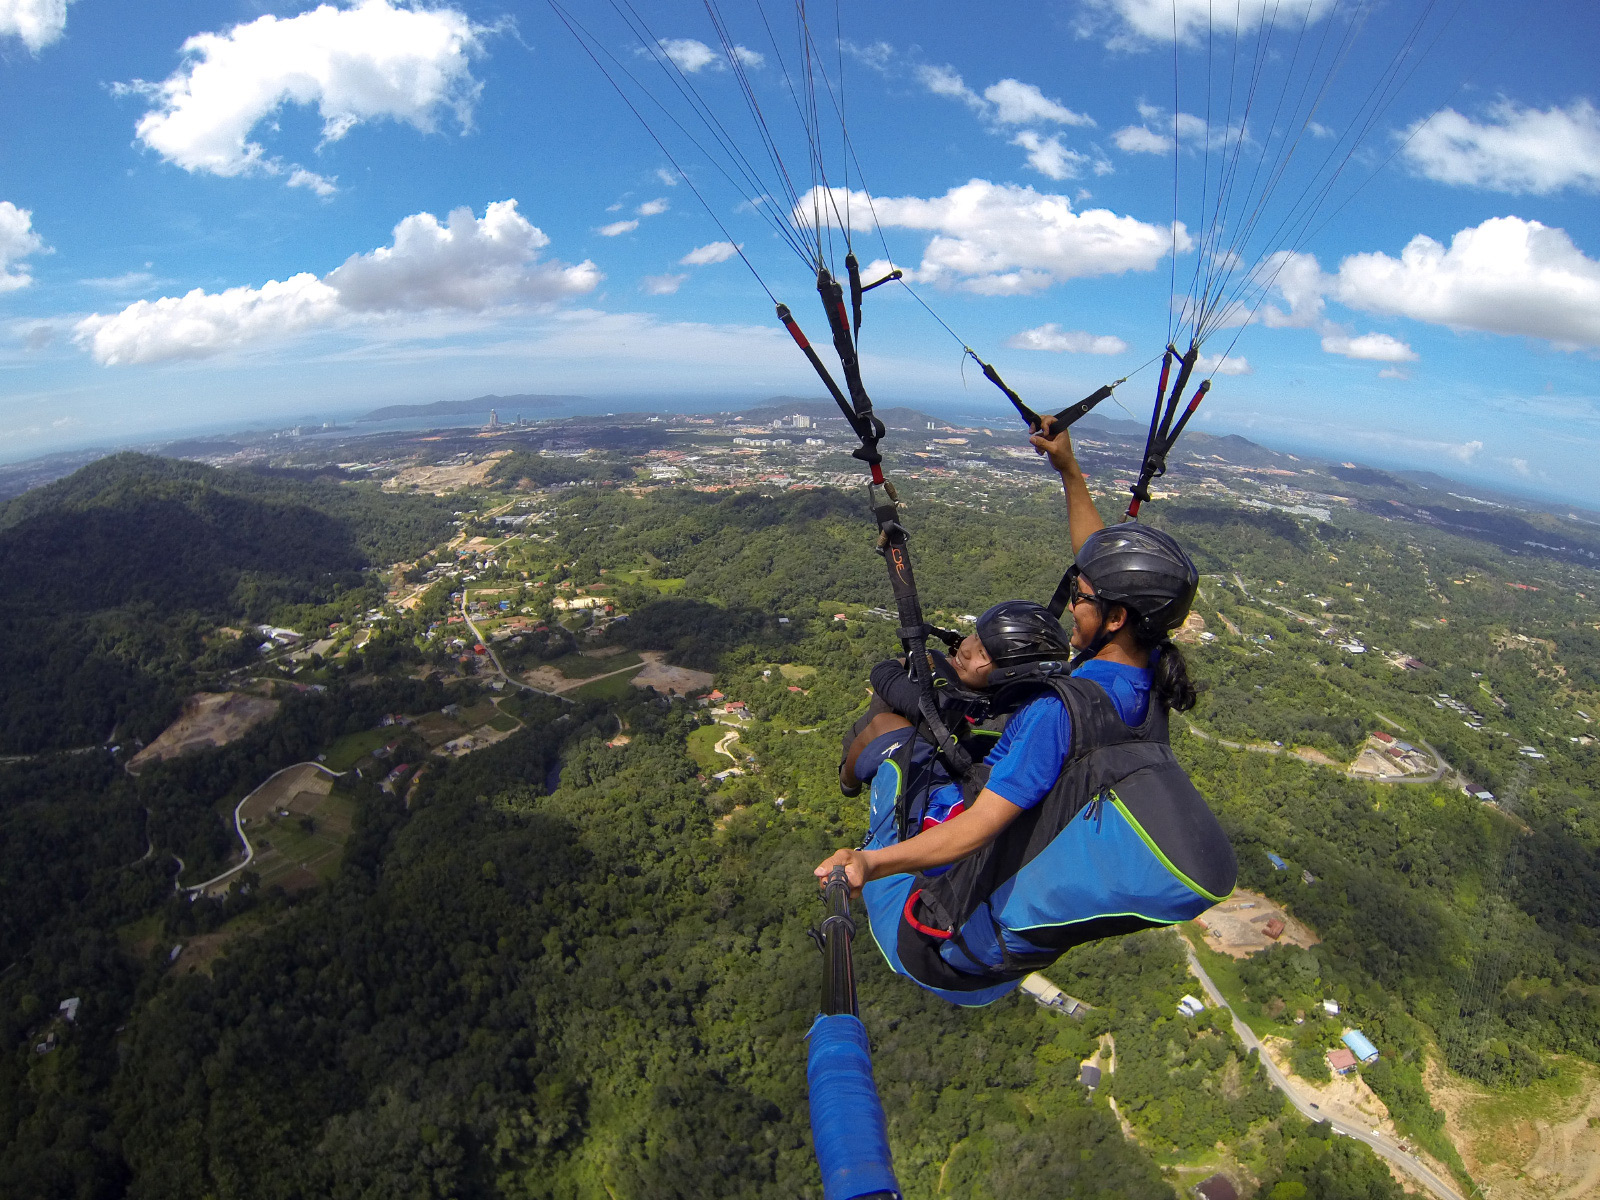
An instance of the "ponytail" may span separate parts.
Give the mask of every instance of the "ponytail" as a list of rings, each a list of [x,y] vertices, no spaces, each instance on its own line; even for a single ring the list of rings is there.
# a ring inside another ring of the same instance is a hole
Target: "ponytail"
[[[1181,650],[1169,637],[1165,636],[1152,651],[1155,661],[1152,666],[1152,687],[1160,700],[1169,710],[1188,711],[1197,703],[1197,690],[1188,673],[1186,661]]]

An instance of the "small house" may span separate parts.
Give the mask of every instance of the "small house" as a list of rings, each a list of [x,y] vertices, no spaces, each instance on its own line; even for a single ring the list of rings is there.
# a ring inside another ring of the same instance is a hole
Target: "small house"
[[[1376,1060],[1379,1056],[1378,1050],[1368,1038],[1358,1030],[1347,1028],[1342,1037],[1343,1042],[1361,1063],[1369,1063]]]
[[[1191,995],[1186,994],[1182,997],[1177,1006],[1178,1013],[1185,1017],[1194,1017],[1204,1010],[1204,1003]]]
[[[1031,973],[1022,980],[1021,991],[1035,1000],[1040,1006],[1057,1011],[1081,1020],[1086,1006],[1076,999],[1065,993],[1044,976],[1037,973]]]
[[[81,997],[73,997],[62,1000],[58,1006],[58,1011],[63,1019],[69,1023],[74,1023],[81,1001]]]
[[[1375,731],[1370,735],[1373,739],[1386,744],[1392,744],[1395,740],[1392,735],[1382,731]]]
[[[1102,1078],[1101,1067],[1085,1063],[1080,1069],[1079,1081],[1091,1094],[1099,1085]]]
[[[1286,927],[1284,921],[1277,917],[1273,917],[1262,926],[1263,932],[1268,939],[1275,940],[1281,937]]]
[[[1285,860],[1274,852],[1267,852],[1267,856],[1275,871],[1283,871],[1287,870],[1287,864]]]
[[[1330,998],[1326,998],[1321,1003],[1324,1013],[1329,1016],[1336,1016],[1340,1014],[1341,1010],[1340,1004],[1337,1000]]]
[[[1341,1076],[1346,1075],[1356,1070],[1358,1064],[1354,1054],[1347,1048],[1341,1047],[1327,1053],[1326,1057],[1328,1066],[1333,1074]]]

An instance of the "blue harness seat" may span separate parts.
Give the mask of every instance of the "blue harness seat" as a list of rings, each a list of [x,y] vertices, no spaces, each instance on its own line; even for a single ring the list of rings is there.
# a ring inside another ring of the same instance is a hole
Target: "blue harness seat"
[[[1128,726],[1098,683],[1059,674],[1042,681],[1065,702],[1071,717],[1072,750],[1052,789],[1038,805],[1025,811],[989,845],[951,867],[871,881],[863,891],[873,935],[891,968],[956,1005],[983,1006],[1016,989],[1022,976],[1048,965],[1073,945],[1191,919],[1226,897],[1236,880],[1236,857],[1217,821],[1167,745],[1167,711],[1155,700],[1138,726]],[[872,779],[870,849],[894,843],[896,802],[907,782],[897,756],[885,757]],[[909,730],[884,737],[904,740]]]

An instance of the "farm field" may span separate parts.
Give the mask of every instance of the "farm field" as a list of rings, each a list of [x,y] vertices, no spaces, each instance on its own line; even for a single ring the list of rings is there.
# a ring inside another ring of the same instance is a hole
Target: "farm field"
[[[245,827],[257,851],[252,868],[259,874],[263,888],[280,886],[289,892],[302,891],[330,878],[336,873],[351,829],[356,806],[352,796],[336,789],[323,794],[302,791],[281,807]]]
[[[594,680],[578,688],[572,690],[570,694],[582,699],[619,700],[627,696],[632,689],[632,678],[626,668],[619,673]]]
[[[687,743],[688,751],[702,772],[709,775],[734,764],[731,760],[715,752],[715,744],[726,734],[727,730],[721,725],[714,724],[697,729],[688,734]]]
[[[627,667],[639,664],[642,660],[638,653],[624,652],[603,655],[590,653],[569,654],[551,661],[546,666],[555,669],[568,680],[588,679]]]
[[[342,773],[350,769],[361,759],[393,739],[401,731],[391,728],[378,728],[345,735],[333,743],[324,753],[323,764],[336,773]]]

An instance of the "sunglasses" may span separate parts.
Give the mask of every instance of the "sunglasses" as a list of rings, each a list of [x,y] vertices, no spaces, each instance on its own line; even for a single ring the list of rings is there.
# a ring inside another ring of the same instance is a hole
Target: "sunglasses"
[[[1083,591],[1079,584],[1081,573],[1079,567],[1074,564],[1067,572],[1067,597],[1069,609],[1085,601],[1093,602],[1098,607],[1101,602],[1100,598],[1093,593]]]

